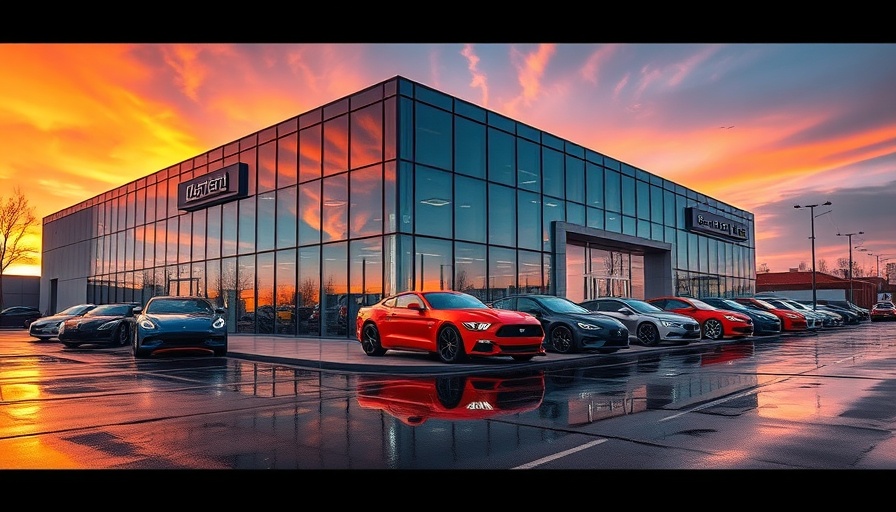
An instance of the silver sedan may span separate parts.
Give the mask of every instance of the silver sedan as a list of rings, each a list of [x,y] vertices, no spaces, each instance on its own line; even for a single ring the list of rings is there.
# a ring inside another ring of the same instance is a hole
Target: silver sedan
[[[654,346],[662,342],[688,343],[692,340],[699,340],[701,336],[701,329],[699,323],[691,317],[665,311],[644,301],[631,298],[605,297],[584,301],[579,304],[587,309],[613,317],[620,321],[628,328],[630,336],[630,342],[636,342],[646,346]]]

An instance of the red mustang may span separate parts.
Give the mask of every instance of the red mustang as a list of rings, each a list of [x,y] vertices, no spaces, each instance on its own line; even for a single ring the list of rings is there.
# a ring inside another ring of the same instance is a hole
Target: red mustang
[[[356,322],[356,336],[367,356],[382,356],[390,349],[434,353],[443,363],[459,363],[470,357],[508,356],[518,361],[527,361],[534,357],[547,355],[543,346],[544,332],[538,319],[527,313],[490,308],[474,296],[456,291],[436,291],[424,292],[410,291],[388,297],[373,305],[360,308]]]
[[[729,310],[717,308],[697,299],[682,297],[658,297],[646,301],[662,309],[689,316],[697,320],[701,325],[703,337],[714,340],[725,338],[747,337],[752,336],[754,327],[750,317],[741,313]]]
[[[459,375],[397,379],[366,376],[359,376],[357,401],[362,408],[382,410],[410,426],[420,425],[429,419],[453,420],[457,421],[472,420],[482,420],[498,416],[535,410],[542,402],[545,390],[544,372],[539,371],[530,375]]]

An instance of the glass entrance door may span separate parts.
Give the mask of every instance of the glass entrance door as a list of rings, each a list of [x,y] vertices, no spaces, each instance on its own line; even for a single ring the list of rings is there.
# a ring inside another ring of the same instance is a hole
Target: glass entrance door
[[[644,268],[642,255],[626,252],[603,249],[590,243],[583,244],[567,244],[567,298],[576,302],[605,296],[622,297],[633,297],[633,288],[643,290]],[[633,287],[633,283],[642,285]]]

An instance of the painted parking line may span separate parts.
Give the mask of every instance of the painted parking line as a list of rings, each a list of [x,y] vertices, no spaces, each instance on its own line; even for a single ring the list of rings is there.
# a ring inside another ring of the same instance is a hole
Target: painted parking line
[[[510,469],[531,469],[538,466],[577,452],[600,444],[605,442],[609,439],[599,439],[577,447],[528,463]]]

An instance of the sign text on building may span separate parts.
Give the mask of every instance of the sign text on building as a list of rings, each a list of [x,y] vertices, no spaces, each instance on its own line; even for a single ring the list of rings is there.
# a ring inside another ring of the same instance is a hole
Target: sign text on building
[[[722,237],[742,241],[748,239],[748,232],[747,227],[743,224],[712,213],[700,210],[694,207],[686,207],[686,226],[688,230]]]
[[[192,211],[246,197],[248,193],[248,164],[239,162],[196,178],[178,184],[178,210]]]

